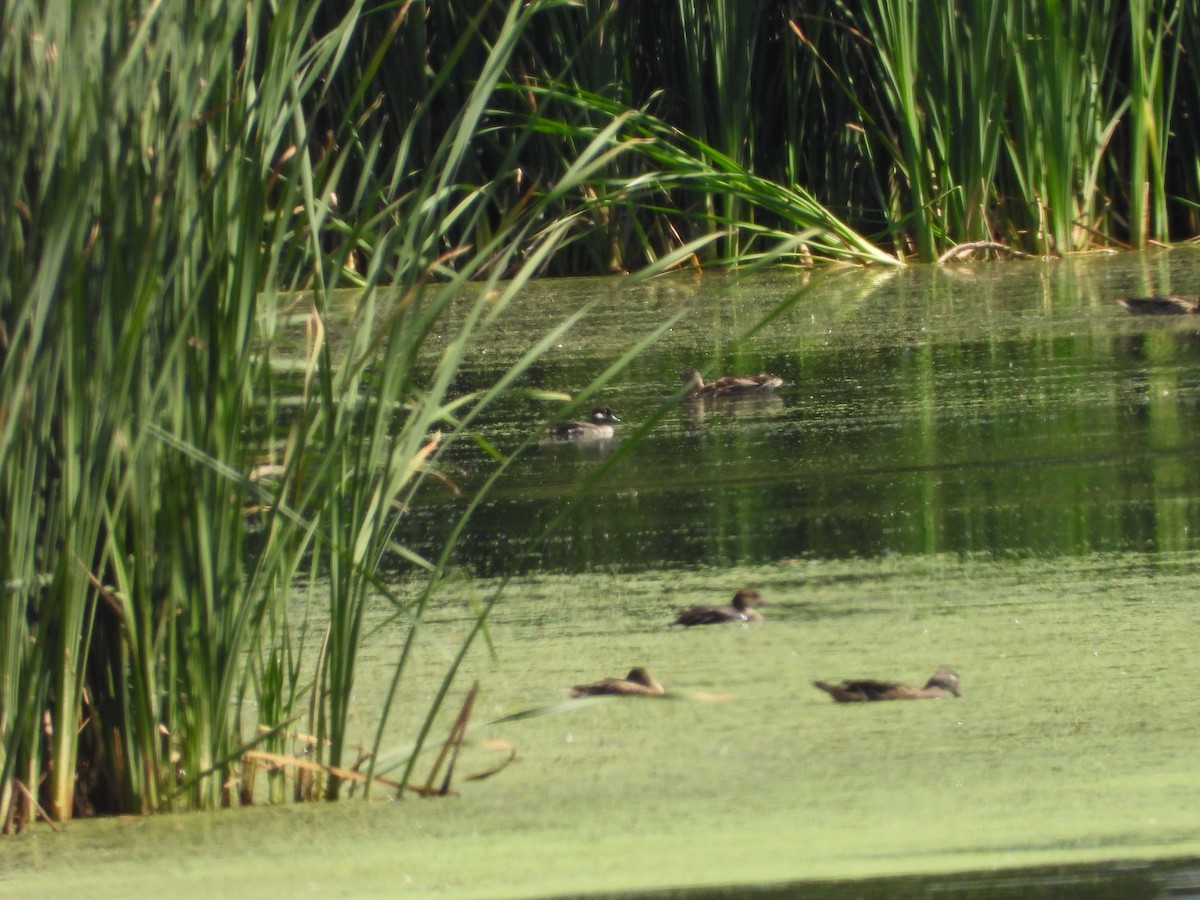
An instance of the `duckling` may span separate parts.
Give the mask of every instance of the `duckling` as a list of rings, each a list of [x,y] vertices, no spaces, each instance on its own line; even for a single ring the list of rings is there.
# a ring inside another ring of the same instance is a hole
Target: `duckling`
[[[921,689],[898,682],[885,682],[870,680],[855,680],[832,684],[820,681],[813,681],[814,686],[828,693],[837,702],[862,702],[894,700],[938,699],[948,696],[960,697],[958,674],[953,669],[943,666],[938,669]]]
[[[1200,298],[1185,297],[1178,295],[1160,295],[1160,296],[1120,298],[1118,302],[1130,313],[1136,315],[1178,315],[1195,314],[1200,312]]]
[[[680,611],[676,619],[670,625],[678,625],[684,627],[699,625],[727,623],[760,623],[764,620],[759,612],[751,607],[758,605],[766,605],[756,589],[741,589],[735,593],[729,606],[698,606]]]
[[[552,425],[547,432],[547,438],[556,441],[590,441],[611,440],[615,434],[611,424],[621,421],[608,406],[594,408],[588,420],[562,422]]]
[[[685,383],[692,385],[687,397],[693,399],[721,397],[726,398],[749,397],[769,395],[777,388],[783,384],[783,379],[777,376],[765,373],[743,376],[723,376],[707,384],[698,370],[690,369],[681,373],[681,377]]]
[[[625,695],[662,696],[666,693],[664,687],[642,667],[635,667],[623,678],[607,677],[593,683],[577,685],[570,689],[569,696],[580,697],[602,695]]]

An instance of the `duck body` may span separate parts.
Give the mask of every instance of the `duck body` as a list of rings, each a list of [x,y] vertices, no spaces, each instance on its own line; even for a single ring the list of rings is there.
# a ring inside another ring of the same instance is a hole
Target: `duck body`
[[[756,589],[743,589],[736,592],[729,606],[698,606],[680,611],[677,618],[669,625],[687,627],[699,625],[734,623],[762,623],[763,616],[753,607],[764,602]]]
[[[663,686],[642,667],[635,667],[623,678],[608,677],[590,684],[575,685],[569,692],[571,697],[618,695],[663,696],[666,692]]]
[[[594,408],[587,421],[572,421],[556,423],[547,430],[547,438],[554,441],[568,441],[581,442],[611,440],[615,434],[612,425],[621,421],[607,406]]]
[[[706,384],[699,370],[691,369],[680,373],[684,382],[692,386],[686,397],[690,399],[755,397],[771,395],[774,390],[783,384],[783,378],[765,373],[743,376],[724,376]]]
[[[1185,297],[1180,295],[1161,295],[1157,296],[1120,298],[1119,302],[1130,313],[1136,315],[1186,315],[1200,313],[1200,298]]]
[[[921,688],[898,682],[888,682],[865,679],[845,681],[835,684],[818,681],[813,682],[814,686],[828,693],[836,702],[868,702],[894,700],[938,699],[949,696],[960,697],[958,673],[948,667],[940,667]]]

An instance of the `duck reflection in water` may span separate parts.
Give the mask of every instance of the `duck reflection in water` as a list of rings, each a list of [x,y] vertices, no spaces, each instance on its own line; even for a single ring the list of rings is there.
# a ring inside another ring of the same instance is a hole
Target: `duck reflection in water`
[[[729,606],[699,606],[682,610],[670,625],[686,627],[701,625],[729,623],[754,624],[763,622],[761,614],[753,607],[766,604],[756,589],[742,589],[736,592]]]
[[[570,689],[569,696],[576,697],[611,695],[638,696],[662,696],[666,693],[664,687],[642,667],[635,667],[623,678],[608,677],[590,684],[577,685]]]
[[[621,421],[608,406],[595,407],[587,421],[572,421],[556,423],[547,430],[546,439],[553,442],[562,442],[585,443],[611,440],[614,436],[613,424]]]
[[[1121,298],[1118,302],[1130,313],[1136,315],[1188,315],[1200,312],[1200,298],[1185,297],[1178,295],[1160,295],[1156,296]]]
[[[853,680],[832,684],[821,681],[813,681],[814,686],[828,693],[836,702],[865,702],[895,700],[938,699],[949,696],[960,697],[958,674],[953,669],[943,666],[938,669],[921,689],[899,682],[887,682],[871,680]]]
[[[771,418],[780,414],[784,409],[784,400],[774,392],[754,395],[703,397],[688,397],[684,406],[684,411],[690,420],[699,427],[706,427],[711,413],[724,418],[741,420]]]
[[[765,373],[745,376],[724,376],[706,383],[698,370],[691,369],[681,372],[682,381],[692,386],[687,395],[687,399],[744,398],[770,396],[783,382],[782,378]]]

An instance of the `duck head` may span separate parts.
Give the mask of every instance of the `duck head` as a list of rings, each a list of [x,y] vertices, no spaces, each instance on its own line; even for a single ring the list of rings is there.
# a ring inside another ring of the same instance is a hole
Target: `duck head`
[[[644,667],[635,667],[628,672],[625,680],[651,688],[658,686],[658,684]]]
[[[742,589],[736,592],[730,604],[736,609],[743,610],[751,606],[769,605],[761,597],[758,591],[754,589]]]
[[[959,677],[956,671],[943,665],[930,678],[926,684],[924,689],[939,688],[948,692],[957,697],[961,697],[959,686]]]
[[[618,423],[621,421],[608,406],[594,408],[589,418],[590,423],[600,425]]]

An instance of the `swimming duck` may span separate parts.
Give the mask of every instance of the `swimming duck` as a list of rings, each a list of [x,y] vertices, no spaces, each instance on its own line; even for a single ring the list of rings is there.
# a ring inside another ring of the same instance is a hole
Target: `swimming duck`
[[[573,686],[569,693],[571,697],[580,697],[602,695],[628,695],[661,696],[666,694],[664,687],[651,676],[644,667],[635,667],[623,678],[608,677],[593,683]]]
[[[588,420],[562,422],[552,425],[547,432],[547,437],[552,440],[563,441],[586,441],[609,440],[615,435],[611,424],[622,421],[607,406],[594,408]]]
[[[1178,295],[1161,295],[1157,296],[1121,298],[1118,302],[1130,313],[1136,315],[1175,315],[1200,313],[1200,298],[1185,297]]]
[[[740,589],[734,596],[729,606],[699,606],[682,610],[671,624],[686,627],[698,625],[729,623],[761,623],[764,619],[753,606],[765,604],[757,590],[751,589]]]
[[[844,681],[839,684],[831,684],[820,681],[813,681],[814,686],[828,693],[838,702],[862,702],[894,700],[938,699],[948,696],[960,697],[958,674],[951,668],[943,666],[938,669],[921,689],[898,682],[885,682],[870,680],[860,680]]]
[[[681,373],[681,377],[685,383],[692,385],[687,397],[692,399],[721,397],[725,398],[748,397],[768,395],[784,383],[781,377],[765,373],[745,376],[723,376],[707,384],[698,370],[690,369]]]

